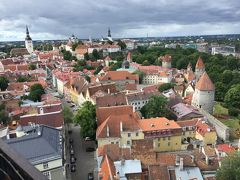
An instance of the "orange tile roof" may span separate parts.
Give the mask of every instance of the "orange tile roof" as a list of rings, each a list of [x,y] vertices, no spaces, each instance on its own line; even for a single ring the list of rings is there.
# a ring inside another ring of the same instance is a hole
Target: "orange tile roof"
[[[218,151],[226,152],[230,152],[235,151],[235,148],[229,144],[221,144],[217,145],[217,147]]]
[[[122,123],[122,130],[125,131],[136,131],[140,129],[137,121],[133,114],[133,113],[129,114],[115,115],[110,115],[97,129],[96,134],[97,138],[117,137],[119,137],[121,136],[121,127],[120,123]],[[107,127],[109,130],[109,135],[107,134],[108,132]]]
[[[138,122],[140,126],[143,131],[154,131],[166,129],[177,129],[181,128],[176,122],[172,120],[168,120],[167,118],[162,117],[160,118],[154,118],[138,120]]]
[[[215,87],[211,80],[206,72],[204,72],[204,73],[200,78],[195,87],[197,89],[203,91],[214,91],[215,89]]]
[[[98,156],[105,156],[107,154],[113,161],[117,161],[121,159],[122,158],[126,159],[124,160],[131,159],[131,157],[130,148],[120,148],[118,144],[106,144],[106,145],[98,147]]]
[[[205,68],[205,66],[201,57],[199,56],[198,60],[195,67],[196,69],[200,69]]]
[[[127,101],[126,97],[124,93],[115,93],[113,94],[109,94],[105,96],[101,97],[97,97],[96,99],[96,103],[97,107],[107,107],[121,105],[127,105]]]
[[[101,180],[114,180],[116,175],[116,170],[114,164],[114,163],[108,155],[105,155],[101,164],[101,169],[99,173],[99,178],[100,176]]]
[[[194,119],[190,120],[178,121],[177,124],[182,127],[192,126],[196,126],[196,125],[198,121],[198,119]]]
[[[104,76],[100,77],[99,76],[100,81],[106,81],[110,80],[113,81],[128,80],[134,80],[138,82],[139,80],[139,76],[136,74],[132,74],[127,71],[108,71]]]
[[[164,62],[171,62],[171,58],[173,58],[169,55],[167,54],[164,56],[160,56],[160,59]]]
[[[128,105],[125,105],[121,106],[117,106],[107,107],[103,107],[97,108],[96,113],[97,120],[97,124],[99,125],[105,121],[110,115],[115,115],[128,114],[133,113],[133,106]]]
[[[211,127],[207,124],[206,125],[205,121],[199,120],[196,125],[197,125],[197,132],[203,136],[206,134],[206,133],[215,131],[215,129]]]

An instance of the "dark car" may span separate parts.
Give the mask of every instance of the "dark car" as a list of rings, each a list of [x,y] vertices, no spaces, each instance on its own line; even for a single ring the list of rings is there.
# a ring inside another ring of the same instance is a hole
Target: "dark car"
[[[73,143],[73,139],[71,138],[69,138],[69,143],[72,144]]]
[[[93,172],[89,172],[91,173],[88,173],[88,180],[93,180],[94,178]]]
[[[76,162],[76,158],[73,156],[71,156],[70,159],[70,163],[73,164]]]
[[[68,130],[68,134],[72,134],[72,130]]]
[[[75,164],[71,164],[70,168],[71,170],[71,172],[75,172],[76,170],[76,165]]]
[[[91,152],[95,151],[95,148],[91,147],[87,147],[86,150],[86,152]]]

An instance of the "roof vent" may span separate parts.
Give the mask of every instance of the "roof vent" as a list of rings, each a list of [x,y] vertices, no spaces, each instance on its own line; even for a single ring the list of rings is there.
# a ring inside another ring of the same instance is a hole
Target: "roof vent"
[[[151,124],[151,127],[155,127],[155,125],[153,124]]]
[[[165,125],[169,125],[168,121],[166,124],[165,122]]]

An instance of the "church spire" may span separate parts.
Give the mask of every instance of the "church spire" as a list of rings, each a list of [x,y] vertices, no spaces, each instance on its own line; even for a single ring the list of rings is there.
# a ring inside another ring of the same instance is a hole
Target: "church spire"
[[[29,34],[28,26],[26,24],[26,36],[25,40],[32,40]]]
[[[109,26],[108,31],[108,37],[111,37],[111,31]]]

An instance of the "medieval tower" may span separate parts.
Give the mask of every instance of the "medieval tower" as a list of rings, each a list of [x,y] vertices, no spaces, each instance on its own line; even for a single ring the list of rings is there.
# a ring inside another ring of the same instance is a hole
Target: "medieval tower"
[[[26,25],[26,34],[25,43],[25,47],[29,53],[30,54],[34,53],[33,52],[33,43],[31,37],[30,37],[28,28]]]

